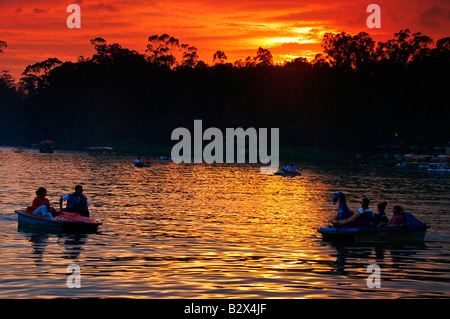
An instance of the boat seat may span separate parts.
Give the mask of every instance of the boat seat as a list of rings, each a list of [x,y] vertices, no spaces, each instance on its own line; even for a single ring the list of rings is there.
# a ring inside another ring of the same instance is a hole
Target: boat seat
[[[405,219],[405,225],[408,226],[426,226],[426,224],[418,220],[413,214],[409,213],[404,213]]]

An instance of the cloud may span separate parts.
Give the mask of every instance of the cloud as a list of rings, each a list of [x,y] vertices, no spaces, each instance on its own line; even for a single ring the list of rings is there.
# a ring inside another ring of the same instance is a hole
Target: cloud
[[[441,22],[437,21],[445,17],[445,13],[443,9],[438,6],[434,6],[427,10],[426,10],[420,14],[420,23],[425,26],[432,27],[439,27]],[[447,16],[450,14],[449,12]]]
[[[286,14],[276,16],[269,18],[269,19],[277,21],[312,21],[323,20],[328,21],[333,16],[330,14],[330,10],[318,9],[314,10],[304,11],[298,12],[294,12]]]
[[[47,10],[39,8],[34,8],[33,11],[35,14],[47,13]]]
[[[102,1],[98,3],[93,5],[88,6],[87,8],[91,10],[107,11],[112,12],[119,12],[119,9],[115,6],[111,4],[106,4]]]

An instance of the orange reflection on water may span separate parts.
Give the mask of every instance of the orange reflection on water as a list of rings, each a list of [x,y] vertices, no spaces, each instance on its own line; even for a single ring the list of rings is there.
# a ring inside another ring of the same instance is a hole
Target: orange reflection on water
[[[227,298],[288,298],[356,296],[364,289],[367,264],[377,262],[383,264],[393,285],[408,277],[408,269],[413,251],[378,249],[370,247],[340,247],[322,243],[316,229],[325,224],[334,207],[330,204],[330,197],[336,187],[332,182],[335,174],[304,168],[300,177],[289,177],[261,175],[259,168],[253,166],[160,164],[155,162],[151,168],[135,168],[131,157],[95,158],[72,153],[47,155],[30,153],[18,154],[0,152],[1,162],[0,173],[4,178],[4,192],[9,195],[0,198],[1,211],[12,212],[5,217],[2,227],[2,248],[0,282],[5,287],[0,296],[57,296],[114,297]],[[37,236],[33,234],[17,232],[17,221],[13,211],[32,202],[37,187],[46,186],[51,204],[56,205],[60,195],[72,191],[74,184],[83,184],[91,206],[91,216],[103,222],[101,233],[81,236],[53,235]],[[79,264],[82,270],[84,290],[76,292],[65,287],[65,267],[73,262]],[[423,278],[430,274],[437,265],[416,257],[417,272]],[[357,174],[340,172],[348,185],[361,185]],[[16,278],[32,282],[35,288],[17,288]],[[435,256],[429,256],[435,261],[442,257],[434,251]],[[382,176],[383,182],[371,185],[385,185],[387,176]],[[42,274],[44,264],[48,272]],[[393,185],[399,185],[398,180],[394,180]],[[383,295],[385,291],[372,292]]]

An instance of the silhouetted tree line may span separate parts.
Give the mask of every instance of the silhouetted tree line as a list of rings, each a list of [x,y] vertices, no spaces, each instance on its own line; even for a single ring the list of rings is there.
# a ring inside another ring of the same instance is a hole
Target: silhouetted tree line
[[[23,96],[19,93],[14,80],[8,71],[2,70],[0,73],[0,145],[5,144],[16,145],[25,143],[25,140],[22,134],[15,134],[14,132],[20,128],[18,117],[18,111],[23,108]],[[7,47],[7,43],[0,40],[0,58]]]
[[[420,146],[444,145],[450,140],[449,127],[448,76],[450,69],[450,36],[435,42],[429,37],[406,29],[396,33],[393,39],[377,43],[365,32],[354,35],[345,32],[325,34],[322,42],[323,52],[309,62],[304,57],[280,64],[274,64],[272,55],[268,49],[259,48],[255,56],[229,63],[225,52],[218,50],[213,57],[213,65],[208,65],[200,59],[196,48],[166,34],[150,36],[144,55],[116,44],[108,44],[102,37],[90,40],[96,51],[90,58],[81,57],[75,62],[64,62],[53,58],[28,66],[17,85],[5,70],[0,79],[0,113],[2,117],[0,141],[6,143],[22,135],[27,143],[36,143],[43,139],[54,139],[58,146],[82,149],[87,146],[106,145],[125,140],[157,144],[172,145],[171,132],[178,127],[193,128],[193,119],[202,119],[204,127],[244,127],[280,127],[281,145],[318,147],[331,150],[348,150],[366,154],[375,153],[377,145],[402,142]],[[6,47],[6,42],[0,42],[0,54]]]

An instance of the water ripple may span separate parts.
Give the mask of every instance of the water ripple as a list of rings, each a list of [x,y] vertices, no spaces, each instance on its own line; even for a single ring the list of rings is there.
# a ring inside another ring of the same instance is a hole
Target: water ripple
[[[59,152],[50,155],[32,152],[17,154],[3,150],[0,155],[3,194],[0,198],[0,289],[0,298],[59,297],[209,298],[385,298],[448,297],[450,284],[449,260],[450,252],[448,209],[450,202],[448,176],[373,167],[326,166],[298,164],[302,171],[302,177],[289,178],[261,175],[258,168],[253,166],[160,164],[156,163],[150,168],[134,168],[131,157],[95,158],[81,153]],[[336,245],[321,241],[316,229],[325,223],[336,208],[331,202],[331,195],[337,191],[345,191],[351,208],[358,208],[362,197],[372,198],[373,208],[380,201],[401,205],[432,226],[423,245],[400,246]],[[92,216],[103,223],[99,234],[79,235],[64,235],[19,232],[14,210],[31,204],[36,188],[46,186],[52,206],[58,206],[59,196],[73,191],[74,184],[83,184],[91,206]],[[366,288],[367,266],[375,263],[382,268],[382,287],[377,289]],[[73,263],[81,267],[82,289],[67,289],[67,266]]]

